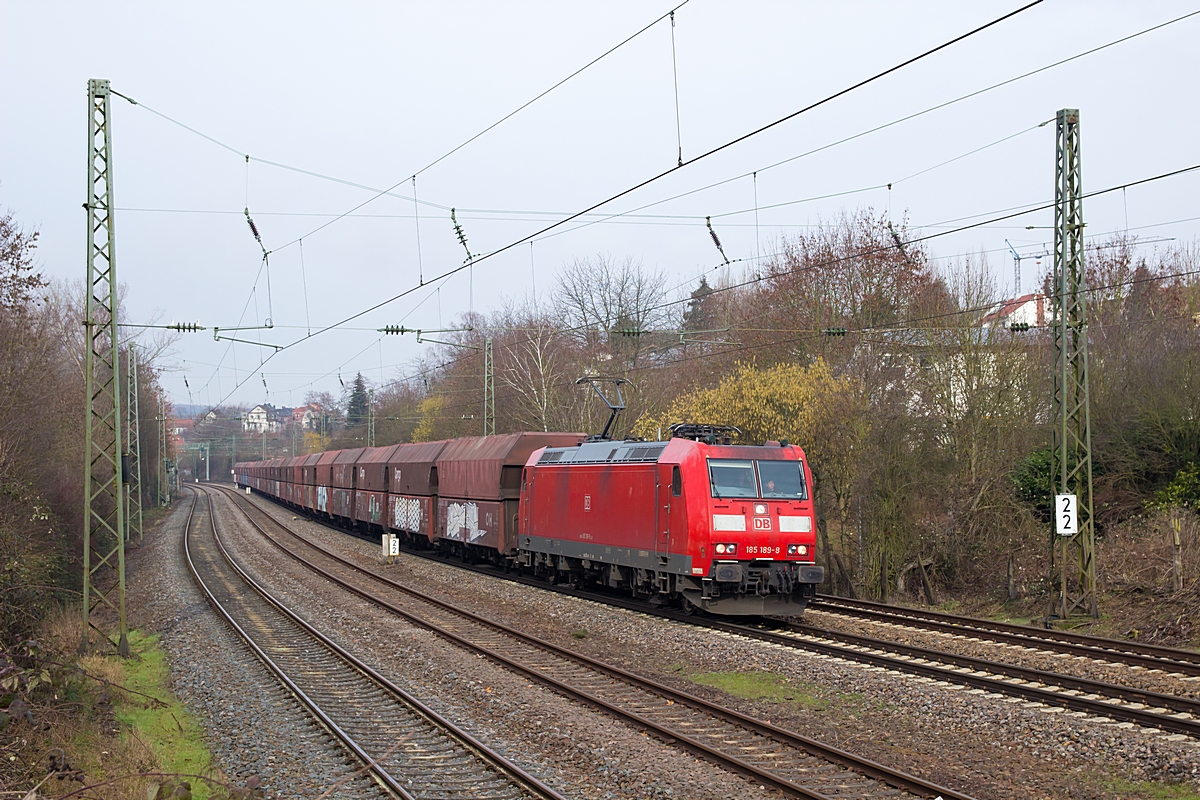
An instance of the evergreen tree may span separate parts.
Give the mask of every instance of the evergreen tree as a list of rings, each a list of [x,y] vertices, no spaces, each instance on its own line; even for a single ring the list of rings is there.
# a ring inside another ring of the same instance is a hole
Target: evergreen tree
[[[347,405],[347,425],[353,427],[365,424],[368,420],[368,394],[364,377],[358,372],[352,385]]]
[[[702,277],[699,286],[692,292],[683,316],[683,329],[697,331],[710,329],[710,312],[707,301],[709,297],[714,291],[707,282],[706,278]]]

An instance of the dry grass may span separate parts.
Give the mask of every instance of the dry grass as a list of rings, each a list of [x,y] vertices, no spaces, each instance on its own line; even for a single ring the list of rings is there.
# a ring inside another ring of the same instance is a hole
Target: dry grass
[[[1110,633],[1140,640],[1173,646],[1194,647],[1200,645],[1200,550],[1200,516],[1196,512],[1176,509],[1169,512],[1153,512],[1110,528],[1103,539],[1097,543],[1097,566],[1102,611],[1109,621]],[[1174,526],[1177,521],[1180,531],[1183,590],[1176,592],[1174,586]]]
[[[1193,581],[1200,579],[1200,520],[1195,512],[1174,510],[1170,512],[1154,512],[1111,527],[1102,541],[1098,544],[1099,574],[1105,591],[1173,591],[1173,524],[1178,523],[1180,529],[1182,570],[1185,591]]]

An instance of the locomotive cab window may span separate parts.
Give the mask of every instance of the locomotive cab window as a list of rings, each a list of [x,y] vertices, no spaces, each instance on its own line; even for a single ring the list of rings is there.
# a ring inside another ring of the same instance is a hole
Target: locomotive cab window
[[[807,493],[800,461],[772,461],[758,460],[757,464],[762,490],[762,497],[766,499],[807,499]]]
[[[711,490],[713,498],[755,498],[759,496],[756,481],[753,461],[719,460],[708,460]]]
[[[671,490],[672,496],[677,497],[681,496],[682,492],[682,488],[681,471],[679,465],[672,466],[672,479]]]

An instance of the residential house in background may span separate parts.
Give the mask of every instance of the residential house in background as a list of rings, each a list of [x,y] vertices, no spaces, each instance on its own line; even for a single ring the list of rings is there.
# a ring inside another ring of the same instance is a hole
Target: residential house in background
[[[985,328],[997,327],[1008,328],[1014,325],[1027,325],[1032,328],[1045,326],[1049,320],[1048,308],[1049,300],[1044,294],[1027,294],[1020,297],[1003,301],[980,321],[981,326]]]
[[[323,411],[319,403],[310,403],[306,405],[298,407],[292,410],[292,425],[298,425],[304,430],[318,430],[320,427],[320,422]]]
[[[243,420],[243,430],[248,432],[265,433],[275,433],[280,430],[281,424],[279,410],[270,404],[259,404],[245,414]]]

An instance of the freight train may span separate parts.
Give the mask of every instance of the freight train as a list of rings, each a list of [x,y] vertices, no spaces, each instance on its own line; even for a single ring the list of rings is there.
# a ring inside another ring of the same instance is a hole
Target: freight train
[[[801,448],[781,441],[752,446],[732,444],[727,429],[687,425],[674,427],[667,442],[592,440],[582,434],[528,432],[335,451],[234,465],[235,483],[318,518],[366,533],[395,534],[409,548],[430,548],[465,559],[530,573],[554,582],[605,586],[654,603],[727,615],[793,615],[801,613],[825,574],[816,563],[812,476]]]

